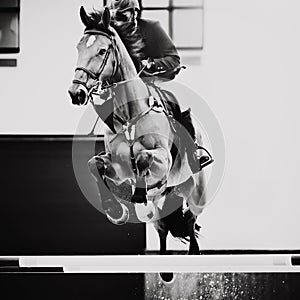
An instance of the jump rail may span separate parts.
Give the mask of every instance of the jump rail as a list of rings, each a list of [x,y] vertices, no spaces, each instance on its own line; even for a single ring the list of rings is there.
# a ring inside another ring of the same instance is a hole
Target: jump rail
[[[112,256],[23,256],[19,258],[20,267],[63,267],[64,272],[71,273],[154,273],[163,272],[186,273],[209,272],[289,272],[300,272],[300,267],[291,262],[298,258],[289,254],[267,254],[259,255],[203,255],[197,256],[173,255],[157,256],[150,255],[132,256],[134,255]]]

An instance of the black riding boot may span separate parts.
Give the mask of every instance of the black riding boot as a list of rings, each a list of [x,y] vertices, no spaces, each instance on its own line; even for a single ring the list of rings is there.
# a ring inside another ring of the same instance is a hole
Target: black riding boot
[[[205,148],[201,147],[198,143],[196,137],[195,129],[193,124],[192,121],[191,114],[191,110],[189,107],[189,109],[183,112],[181,117],[182,123],[184,127],[188,132],[190,136],[183,134],[185,144],[186,148],[188,161],[191,169],[193,173],[196,173],[202,170],[204,167],[213,162],[212,158]],[[203,150],[209,155],[204,155],[202,154],[202,150]]]

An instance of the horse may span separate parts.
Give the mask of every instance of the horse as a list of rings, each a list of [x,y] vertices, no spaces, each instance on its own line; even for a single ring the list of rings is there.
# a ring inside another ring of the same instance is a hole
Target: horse
[[[206,203],[205,192],[205,180],[203,171],[193,173],[188,163],[183,141],[179,132],[184,130],[166,108],[165,94],[161,94],[161,90],[152,80],[148,85],[139,75],[131,57],[118,32],[111,21],[110,10],[106,8],[88,14],[82,6],[80,12],[80,18],[85,27],[84,34],[77,45],[78,57],[75,73],[69,92],[73,105],[86,105],[92,103],[96,111],[106,124],[104,137],[105,151],[91,158],[88,163],[91,173],[95,180],[98,187],[103,209],[108,219],[115,224],[122,225],[129,221],[130,215],[126,201],[122,201],[123,190],[131,192],[131,198],[137,218],[141,222],[152,222],[158,232],[160,243],[160,255],[167,254],[166,240],[169,232],[175,237],[189,241],[189,249],[188,254],[200,254],[197,238],[198,230],[196,220],[203,210]],[[93,98],[106,96],[102,105],[97,105]],[[197,129],[197,141],[202,144],[201,132]],[[187,139],[187,135],[183,131],[182,135]]]

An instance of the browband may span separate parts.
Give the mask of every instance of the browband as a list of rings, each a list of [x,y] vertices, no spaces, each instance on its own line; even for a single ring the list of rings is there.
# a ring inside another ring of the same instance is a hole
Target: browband
[[[102,31],[96,30],[85,30],[84,33],[87,34],[95,34],[104,36],[110,39],[111,40],[113,39],[110,35]]]

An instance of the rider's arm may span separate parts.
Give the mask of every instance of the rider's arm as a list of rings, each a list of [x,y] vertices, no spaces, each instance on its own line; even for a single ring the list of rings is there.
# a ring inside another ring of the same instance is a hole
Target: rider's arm
[[[152,63],[150,68],[146,69],[146,72],[152,73],[157,72],[164,71],[168,71],[170,72],[162,76],[172,79],[175,77],[174,72],[171,71],[179,67],[180,65],[180,58],[175,46],[171,39],[161,26],[159,22],[155,21],[145,20],[141,20],[140,23],[142,28],[145,41],[145,54],[149,59]]]
[[[161,53],[161,57],[157,58],[153,58],[154,66],[153,65],[153,70],[154,72],[158,71],[174,69],[180,65],[180,58],[173,42],[163,29],[158,21],[153,26],[153,36],[155,37],[156,41],[156,42],[155,46],[159,48],[159,52]]]

